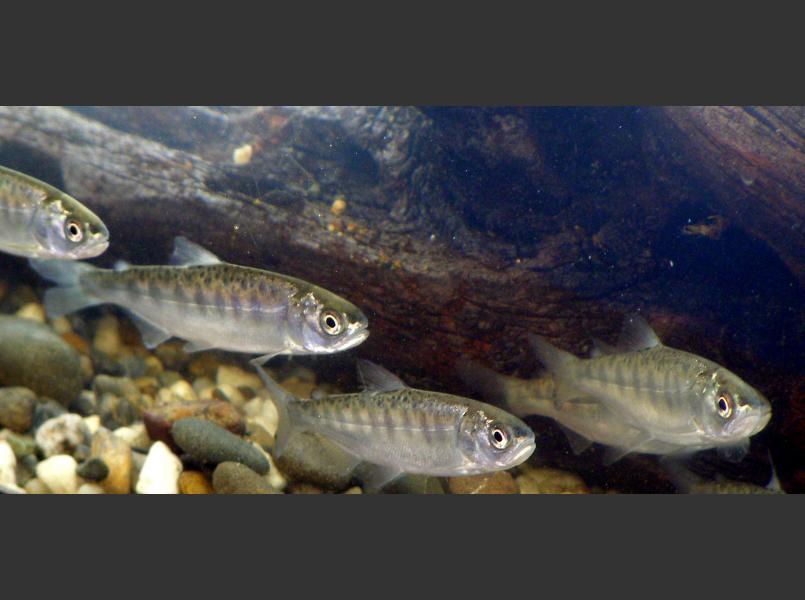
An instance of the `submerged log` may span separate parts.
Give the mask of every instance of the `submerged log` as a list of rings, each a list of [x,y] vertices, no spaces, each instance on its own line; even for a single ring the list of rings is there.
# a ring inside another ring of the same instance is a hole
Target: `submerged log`
[[[769,244],[797,277],[801,285],[805,286],[805,107],[735,107],[712,106],[655,108],[648,113],[655,124],[654,137],[671,159],[700,178],[706,188],[713,192],[722,211],[748,232]]]
[[[110,228],[112,245],[96,262],[108,266],[121,257],[134,263],[164,263],[177,234],[197,241],[228,261],[274,270],[312,281],[348,298],[368,313],[371,336],[357,351],[416,384],[465,393],[455,371],[455,360],[468,356],[509,374],[527,374],[539,367],[526,342],[526,332],[543,334],[574,353],[588,350],[590,336],[614,339],[624,312],[643,308],[663,339],[728,365],[760,388],[782,393],[774,409],[801,401],[781,382],[796,369],[789,356],[801,354],[805,324],[801,309],[804,292],[788,270],[798,274],[795,257],[803,250],[801,230],[788,238],[791,246],[779,251],[772,234],[738,223],[717,240],[683,233],[686,224],[709,214],[690,207],[696,184],[659,164],[643,142],[657,139],[632,109],[612,110],[604,120],[591,111],[570,114],[583,136],[545,109],[433,110],[364,107],[215,109],[207,107],[83,108],[1,107],[0,112],[0,163],[32,174],[68,191],[96,211]],[[805,422],[795,430],[785,430],[805,458]],[[788,195],[780,207],[791,218],[801,214]],[[336,197],[344,201],[345,211],[331,210]],[[755,227],[777,223],[771,216]],[[761,240],[777,250],[784,263]],[[785,478],[788,466],[777,465]]]

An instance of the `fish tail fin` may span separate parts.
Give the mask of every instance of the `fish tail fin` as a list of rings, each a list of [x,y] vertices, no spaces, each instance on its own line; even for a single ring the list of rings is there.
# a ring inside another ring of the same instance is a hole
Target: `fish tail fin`
[[[467,359],[460,359],[456,366],[459,377],[468,387],[476,392],[486,401],[503,408],[519,417],[531,415],[539,415],[550,416],[552,403],[542,391],[539,386],[541,380],[528,380],[501,374],[474,361]]]
[[[29,264],[40,276],[59,285],[46,291],[44,297],[44,304],[47,314],[51,318],[59,317],[93,305],[102,303],[94,298],[85,294],[80,285],[80,278],[82,274],[95,270],[94,266],[83,262],[64,260],[48,260],[30,259]]]
[[[531,345],[538,357],[550,372],[559,375],[578,360],[574,355],[558,348],[542,337],[537,335],[529,334],[528,338]]]
[[[252,361],[252,363],[268,391],[270,398],[275,404],[278,414],[278,425],[275,438],[274,451],[274,458],[279,458],[286,448],[289,441],[298,430],[293,422],[290,408],[293,403],[297,401],[295,397],[274,381],[260,365]]]
[[[29,259],[29,264],[33,270],[37,272],[43,278],[62,286],[67,286],[78,285],[80,276],[85,273],[96,269],[97,268],[87,263],[77,261],[50,259]]]

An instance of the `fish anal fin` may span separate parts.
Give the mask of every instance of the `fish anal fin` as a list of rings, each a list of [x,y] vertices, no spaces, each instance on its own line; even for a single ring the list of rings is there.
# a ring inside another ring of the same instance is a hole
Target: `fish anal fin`
[[[141,335],[143,344],[146,348],[151,349],[168,340],[171,336],[170,332],[146,319],[130,311],[128,313],[131,319],[137,327]]]
[[[561,424],[558,425],[567,438],[571,448],[574,454],[577,455],[581,454],[592,446],[593,442],[584,436]]]
[[[171,264],[179,266],[200,265],[206,265],[217,264],[221,262],[217,256],[196,243],[192,242],[185,237],[179,236],[174,239],[174,249],[170,259]]]
[[[639,351],[661,345],[661,341],[651,327],[642,316],[635,314],[631,314],[626,317],[620,337],[617,346],[622,352]]]
[[[357,360],[357,366],[359,377],[367,391],[390,391],[400,389],[407,387],[403,381],[393,374],[381,366],[366,360]]]
[[[360,477],[363,484],[364,491],[368,493],[375,493],[381,491],[383,487],[399,477],[404,473],[397,466],[384,465],[380,465],[364,463],[360,470]]]
[[[620,460],[630,453],[636,452],[640,452],[641,448],[650,442],[654,439],[651,434],[644,432],[636,438],[627,446],[621,447],[607,447],[604,452],[603,463],[605,466],[609,466]]]

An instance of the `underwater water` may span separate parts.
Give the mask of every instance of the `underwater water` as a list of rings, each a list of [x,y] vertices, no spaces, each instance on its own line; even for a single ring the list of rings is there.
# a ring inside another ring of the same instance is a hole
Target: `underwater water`
[[[0,492],[45,493],[799,493],[805,485],[805,108],[792,107],[81,107],[0,107]]]

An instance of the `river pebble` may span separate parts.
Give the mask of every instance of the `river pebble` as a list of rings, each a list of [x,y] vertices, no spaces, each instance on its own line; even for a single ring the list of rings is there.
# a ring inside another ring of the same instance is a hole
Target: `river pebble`
[[[236,462],[222,462],[215,469],[212,480],[213,488],[217,494],[272,494],[277,493],[265,479],[244,465]]]
[[[36,470],[36,477],[45,484],[52,493],[59,494],[71,494],[77,492],[79,485],[79,480],[76,472],[77,464],[75,460],[72,456],[62,454],[50,457],[38,463]]]
[[[194,417],[180,419],[174,423],[171,430],[173,439],[182,450],[199,461],[215,464],[230,461],[238,462],[248,466],[261,475],[267,474],[269,468],[269,464],[260,449],[216,424],[206,420]]]
[[[151,447],[140,472],[135,490],[140,494],[179,494],[178,480],[183,467],[179,458],[163,442],[157,441]]]
[[[25,387],[5,387],[0,389],[0,427],[5,427],[17,433],[23,433],[28,431],[33,426],[33,416],[37,401],[36,394],[31,390]]]
[[[83,386],[83,380],[78,352],[68,344],[47,325],[30,320],[7,316],[0,316],[0,386],[20,386],[29,388],[38,395],[54,399],[66,406],[77,397]],[[25,351],[19,352],[22,347]]]
[[[90,432],[82,417],[72,413],[66,413],[53,418],[42,424],[37,430],[35,436],[35,441],[46,457],[62,454],[68,454],[72,455],[79,446],[90,443]]]

